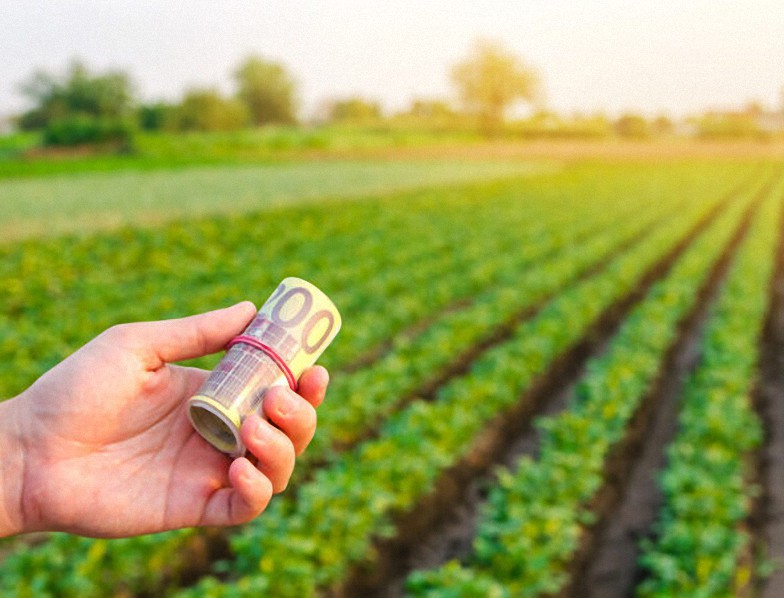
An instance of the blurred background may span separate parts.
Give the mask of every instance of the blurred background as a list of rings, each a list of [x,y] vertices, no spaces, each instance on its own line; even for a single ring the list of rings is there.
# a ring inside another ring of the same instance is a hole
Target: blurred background
[[[8,0],[0,8],[4,29],[0,49],[7,58],[0,66],[0,119],[2,172],[15,172],[8,160],[84,159],[86,154],[122,153],[134,162],[260,158],[282,152],[363,149],[370,147],[472,142],[490,136],[509,140],[554,139],[778,139],[784,131],[784,18],[776,2],[660,2],[649,5],[612,0],[600,2],[490,2],[463,8],[447,2],[401,2],[375,5],[349,0],[328,3],[300,2],[296,6],[240,1],[218,6],[210,2],[159,2],[142,5],[128,1],[48,3]]]

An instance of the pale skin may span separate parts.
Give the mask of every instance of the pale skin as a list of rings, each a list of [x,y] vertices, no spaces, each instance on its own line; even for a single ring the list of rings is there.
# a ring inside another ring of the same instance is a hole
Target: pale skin
[[[20,395],[0,404],[0,537],[35,531],[65,531],[93,537],[123,537],[184,527],[236,525],[251,520],[265,509],[273,494],[285,489],[294,467],[295,457],[306,449],[316,429],[316,408],[323,401],[328,381],[327,371],[318,365],[300,376],[298,394],[283,386],[269,390],[262,407],[267,420],[255,414],[245,419],[240,432],[249,454],[233,460],[215,450],[194,431],[186,416],[185,403],[209,374],[204,370],[171,364],[222,350],[230,339],[241,332],[257,312],[252,303],[244,302],[231,307],[175,320],[120,325],[105,331],[41,377]]]

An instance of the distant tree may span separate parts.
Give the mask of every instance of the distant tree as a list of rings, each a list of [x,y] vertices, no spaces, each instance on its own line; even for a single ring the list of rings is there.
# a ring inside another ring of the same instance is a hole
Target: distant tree
[[[382,115],[381,105],[378,102],[357,97],[352,97],[335,100],[331,102],[328,107],[328,119],[333,122],[344,122],[349,121],[356,122],[361,121],[366,122],[380,119]]]
[[[267,61],[257,56],[249,56],[237,69],[234,74],[234,78],[237,85],[237,98],[246,105],[253,124],[258,125],[269,123],[291,123],[296,122],[297,103],[296,94],[296,84],[283,65],[273,62]]]
[[[747,102],[744,108],[743,113],[748,116],[752,118],[758,118],[766,112],[762,104],[759,100],[753,100],[748,102]]]
[[[456,116],[455,112],[447,102],[442,100],[431,100],[415,99],[412,102],[406,114],[416,117],[426,119],[452,118]]]
[[[759,138],[764,137],[764,132],[760,129],[756,118],[744,112],[737,112],[721,113],[709,112],[697,119],[697,137],[705,139]]]
[[[44,128],[54,121],[77,117],[92,117],[107,120],[128,118],[131,114],[134,104],[133,86],[129,76],[121,71],[111,71],[98,75],[93,75],[81,61],[73,61],[65,76],[59,76],[43,71],[36,71],[31,78],[22,84],[20,91],[34,103],[33,108],[20,116],[19,126],[24,129]]]
[[[73,61],[65,74],[60,76],[39,70],[21,86],[21,92],[33,102],[33,108],[20,116],[17,122],[21,129],[43,129],[43,142],[47,145],[69,146],[87,144],[100,144],[124,151],[131,150],[134,125],[132,117],[134,102],[133,86],[128,75],[121,71],[111,71],[98,75],[91,73],[81,61]]]
[[[418,98],[412,100],[407,109],[397,113],[389,120],[390,124],[398,127],[436,132],[453,132],[462,131],[473,126],[472,120],[459,113],[446,101],[439,99],[426,99]]]
[[[615,124],[615,132],[622,137],[633,138],[645,138],[650,136],[650,127],[648,122],[643,116],[635,114],[625,114],[618,119]]]
[[[670,135],[675,131],[675,126],[672,120],[665,115],[658,115],[652,122],[650,126],[652,133],[657,136]]]
[[[154,102],[140,105],[137,110],[137,118],[140,128],[146,131],[152,131],[161,130],[169,128],[176,128],[176,122],[178,106],[164,102]]]
[[[222,96],[216,88],[193,88],[185,92],[182,102],[176,108],[173,115],[174,127],[181,130],[217,131],[224,130],[235,130],[247,126],[249,119],[249,113],[247,107],[240,101]]]
[[[538,95],[540,87],[539,78],[536,72],[498,42],[490,40],[478,40],[467,58],[453,67],[451,77],[467,110],[479,116],[486,132],[492,133],[497,131],[503,123],[508,109],[517,100],[533,101]]]

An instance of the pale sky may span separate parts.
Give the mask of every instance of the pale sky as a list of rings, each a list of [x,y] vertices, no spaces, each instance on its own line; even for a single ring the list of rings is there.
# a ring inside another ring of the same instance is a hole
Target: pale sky
[[[17,88],[37,67],[62,74],[72,58],[79,57],[95,71],[119,67],[130,73],[142,98],[176,100],[187,86],[216,86],[230,92],[232,71],[250,53],[283,62],[298,81],[305,115],[322,100],[354,94],[379,100],[388,111],[403,108],[415,97],[454,98],[448,69],[464,57],[477,37],[498,39],[541,73],[548,107],[561,111],[622,113],[628,111],[678,116],[713,108],[733,108],[755,99],[772,107],[780,105],[784,76],[784,4],[779,0],[592,0],[443,1],[429,0],[294,0],[271,2],[260,0],[0,0],[0,115],[18,111],[26,105]]]

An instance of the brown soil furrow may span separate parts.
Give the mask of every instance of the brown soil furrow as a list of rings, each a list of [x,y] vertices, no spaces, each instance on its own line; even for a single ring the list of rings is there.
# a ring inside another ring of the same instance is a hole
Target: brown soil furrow
[[[784,587],[784,458],[784,358],[784,218],[783,214],[774,276],[771,283],[769,309],[761,342],[760,374],[755,399],[758,412],[763,422],[765,433],[764,443],[758,454],[758,464],[757,481],[761,484],[762,493],[750,526],[757,536],[763,556],[775,567],[770,576],[757,579],[757,595],[761,598],[779,598]]]

